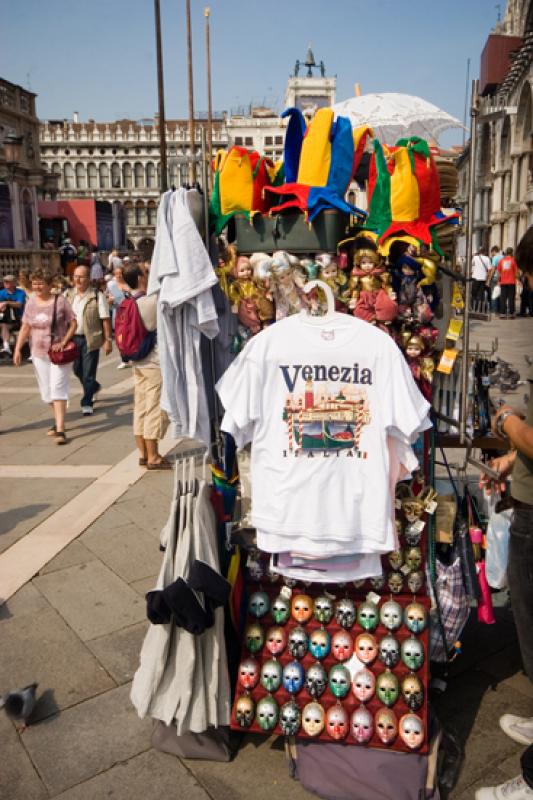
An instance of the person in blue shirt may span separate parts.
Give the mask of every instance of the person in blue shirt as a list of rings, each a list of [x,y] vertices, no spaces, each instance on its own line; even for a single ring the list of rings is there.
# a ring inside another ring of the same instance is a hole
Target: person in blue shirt
[[[22,316],[26,299],[26,293],[21,289],[16,288],[16,280],[14,275],[6,275],[3,279],[4,288],[0,292],[0,329],[2,340],[4,353],[11,354],[10,341],[10,336],[12,331],[18,329],[20,320]]]

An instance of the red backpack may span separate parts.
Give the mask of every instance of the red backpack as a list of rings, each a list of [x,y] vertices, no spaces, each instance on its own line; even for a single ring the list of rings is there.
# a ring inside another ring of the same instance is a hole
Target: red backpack
[[[147,331],[140,315],[136,299],[127,293],[117,309],[115,320],[115,339],[117,346],[124,361],[138,361],[144,359],[155,346],[156,331]]]

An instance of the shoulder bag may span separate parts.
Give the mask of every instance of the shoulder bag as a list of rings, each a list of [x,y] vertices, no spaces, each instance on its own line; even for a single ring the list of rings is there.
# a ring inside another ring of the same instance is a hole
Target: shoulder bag
[[[65,365],[73,362],[79,357],[79,349],[75,342],[71,339],[63,349],[64,350],[54,351],[51,346],[48,352],[49,357],[51,362],[58,365]],[[51,327],[52,344],[54,343],[56,330],[56,317],[58,296],[56,295],[54,299],[54,305],[52,322]]]

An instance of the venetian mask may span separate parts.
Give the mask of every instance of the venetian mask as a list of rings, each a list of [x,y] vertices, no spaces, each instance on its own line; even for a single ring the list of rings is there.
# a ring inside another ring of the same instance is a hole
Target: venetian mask
[[[303,658],[307,652],[308,648],[308,637],[304,629],[300,627],[296,627],[289,632],[288,639],[288,650],[291,656],[295,658]]]
[[[379,660],[387,667],[392,668],[396,666],[400,659],[400,645],[397,639],[391,635],[387,635],[380,640],[379,647]]]
[[[330,622],[334,613],[332,600],[326,596],[318,596],[314,602],[314,616],[317,621],[323,624],[326,624]]]
[[[287,641],[287,635],[284,629],[279,626],[275,626],[268,629],[266,636],[266,649],[273,655],[280,655],[286,647]]]
[[[405,555],[405,562],[406,566],[408,566],[410,570],[417,570],[420,568],[422,561],[422,553],[420,547],[411,547],[406,550]]]
[[[273,659],[271,659],[263,663],[260,674],[260,684],[269,692],[275,692],[280,688],[282,680],[282,667],[280,662]]]
[[[326,713],[326,731],[334,740],[341,740],[347,737],[349,729],[349,721],[347,712],[342,705],[337,704],[330,707]]]
[[[423,532],[419,530],[415,523],[407,525],[405,529],[405,539],[408,545],[415,546],[419,544]]]
[[[352,654],[353,650],[353,642],[351,637],[347,631],[342,630],[335,633],[332,638],[332,652],[335,659],[341,662],[348,660]]]
[[[401,717],[399,725],[399,731],[402,741],[412,750],[418,749],[422,745],[424,738],[424,725],[422,720],[417,714],[407,714]]]
[[[403,580],[402,576],[400,572],[392,572],[388,574],[387,585],[391,592],[395,594],[399,594],[402,590],[403,586]]]
[[[371,699],[375,691],[376,681],[372,672],[365,668],[356,673],[352,681],[352,689],[355,697],[363,703],[367,702]]]
[[[399,519],[395,519],[395,524],[396,534],[398,538],[402,535],[402,521]]]
[[[418,676],[414,674],[409,674],[402,679],[401,686],[402,695],[406,704],[411,711],[417,711],[422,707],[424,699],[424,690],[422,682]]]
[[[254,658],[247,658],[240,662],[238,670],[238,679],[241,686],[246,689],[253,689],[257,684],[259,680],[259,664]]]
[[[376,659],[378,650],[377,647],[377,643],[375,637],[369,633],[360,634],[356,639],[355,648],[355,656],[364,664],[371,664]]]
[[[282,679],[284,688],[288,693],[293,694],[297,693],[302,689],[304,682],[304,670],[302,665],[298,661],[293,661],[285,665],[283,669]]]
[[[402,501],[402,509],[404,513],[406,519],[408,523],[413,523],[421,517],[424,512],[424,506],[422,502],[418,500],[414,499],[407,499]]]
[[[399,603],[393,600],[388,600],[382,606],[380,612],[380,622],[390,631],[395,631],[401,626],[403,614],[402,609]]]
[[[421,571],[414,571],[409,573],[407,580],[408,587],[410,592],[414,593],[418,592],[422,588],[424,581],[424,573]]]
[[[348,694],[350,687],[350,674],[347,668],[341,664],[337,664],[332,667],[329,672],[328,683],[331,693],[338,699],[343,699]]]
[[[394,712],[388,708],[381,708],[376,712],[374,721],[376,732],[381,742],[387,745],[391,744],[396,739],[398,732],[398,723]]]
[[[353,738],[360,744],[364,744],[369,742],[373,735],[374,723],[372,715],[365,707],[360,707],[353,712],[351,718],[351,730]]]
[[[260,618],[267,614],[270,608],[270,603],[268,595],[264,592],[260,591],[252,593],[249,599],[248,608],[249,613],[256,618]]]
[[[299,729],[301,724],[301,715],[299,707],[294,700],[290,700],[281,707],[279,717],[279,722],[282,733],[287,736],[295,736]]]
[[[311,702],[304,707],[302,714],[302,724],[305,732],[311,737],[316,737],[323,731],[325,724],[325,714],[324,710],[320,704],[316,702]]]
[[[277,625],[283,625],[287,622],[290,616],[290,601],[282,595],[278,595],[273,602],[271,610],[272,616]]]
[[[376,576],[370,579],[370,581],[372,588],[378,591],[382,589],[385,584],[385,577],[386,576],[382,575],[380,576]]]
[[[422,643],[417,639],[413,637],[410,637],[403,642],[401,646],[401,657],[403,662],[410,670],[417,671],[421,667],[424,662],[424,652]]]
[[[235,706],[235,719],[240,728],[248,728],[252,723],[254,718],[255,704],[252,698],[248,695],[242,695],[237,699]]]
[[[356,618],[356,608],[354,602],[348,598],[344,598],[335,603],[335,619],[338,625],[346,629],[350,629],[354,625]]]
[[[304,623],[310,620],[313,614],[313,600],[309,595],[299,594],[293,597],[291,605],[291,612],[293,617],[297,622]]]
[[[251,623],[246,626],[244,634],[245,642],[247,648],[250,653],[255,654],[261,650],[265,642],[263,628],[258,623]]]
[[[316,699],[322,695],[326,688],[328,679],[324,668],[321,664],[318,663],[311,665],[307,671],[305,679],[305,687],[311,696]]]
[[[427,625],[427,612],[422,604],[414,602],[406,606],[404,613],[404,621],[406,626],[410,632],[415,634],[420,633],[424,630]]]
[[[309,649],[311,653],[315,658],[320,659],[324,658],[329,654],[331,647],[331,639],[330,635],[326,630],[321,628],[313,631],[309,637]]]
[[[392,569],[397,570],[401,568],[403,564],[403,552],[400,548],[389,553],[388,558],[389,563]]]
[[[379,675],[376,680],[376,695],[382,703],[388,707],[393,706],[397,700],[399,695],[399,686],[398,679],[395,674],[389,671],[385,671]]]
[[[277,724],[279,712],[278,706],[274,698],[270,696],[267,696],[260,699],[257,704],[256,711],[256,720],[262,730],[269,731],[273,729]]]
[[[378,607],[373,603],[369,601],[366,601],[359,606],[357,617],[359,625],[366,631],[374,631],[378,624],[379,616]]]

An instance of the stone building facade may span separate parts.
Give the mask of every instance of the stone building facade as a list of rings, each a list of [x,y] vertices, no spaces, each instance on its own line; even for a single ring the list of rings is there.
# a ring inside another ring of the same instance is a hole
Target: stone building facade
[[[533,125],[532,108],[533,76],[533,0],[509,0],[503,17],[489,37],[481,61],[481,93],[478,122],[478,142],[475,175],[475,203],[473,225],[474,234],[473,247],[515,247],[529,226],[533,224]],[[467,208],[469,149],[459,162],[459,199]],[[505,66],[491,78],[492,73],[497,72],[505,60]]]
[[[59,177],[59,198],[64,199],[92,198],[121,204],[124,208],[127,228],[128,248],[150,253],[153,247],[160,181],[159,134],[157,118],[137,121],[127,120],[105,123],[93,121],[80,122],[75,112],[73,120],[57,121],[50,120],[40,123],[40,146],[43,165]],[[191,149],[187,120],[167,120],[166,125],[168,173],[168,186],[178,186],[188,181],[188,159],[194,154],[199,157],[201,150],[201,127],[206,121],[195,121],[195,146]],[[228,146],[228,138],[223,121],[213,122],[213,150]]]
[[[125,214],[129,249],[150,253],[153,248],[160,182],[159,133],[157,118],[137,121],[127,120],[112,122],[80,121],[76,112],[71,120],[48,120],[41,123],[39,139],[43,167],[59,177],[58,200],[91,198],[122,204]],[[273,110],[256,106],[247,114],[218,115],[213,124],[213,152],[233,144],[256,150],[276,161],[282,158],[286,122]],[[326,77],[323,62],[316,66],[312,52],[308,51],[305,62],[289,77],[285,97],[286,104],[299,106],[304,113],[335,102],[336,78]],[[206,124],[205,120],[195,120],[195,148],[190,148],[188,120],[167,120],[166,128],[169,187],[187,183],[189,171],[188,160],[194,154],[198,157],[201,147],[201,126]],[[306,66],[307,74],[299,74]]]

